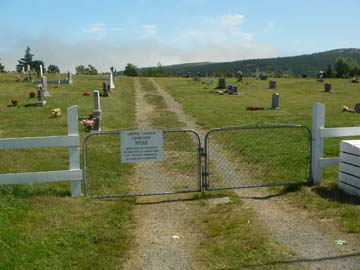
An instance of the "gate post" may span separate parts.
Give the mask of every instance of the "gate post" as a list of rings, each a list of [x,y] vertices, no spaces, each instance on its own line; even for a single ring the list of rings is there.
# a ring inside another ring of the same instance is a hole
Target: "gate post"
[[[312,142],[311,165],[311,174],[312,180],[314,184],[320,184],[322,177],[322,168],[319,160],[323,157],[323,149],[324,139],[320,135],[320,129],[324,128],[325,120],[325,106],[319,102],[313,104],[312,125]]]
[[[79,137],[78,122],[78,111],[77,106],[73,106],[73,107],[68,108],[67,112],[68,114],[68,135],[75,135],[78,137],[78,141],[77,145],[71,146],[69,146],[69,164],[70,170],[80,170],[80,147],[79,149],[80,143]],[[81,194],[81,180],[74,180],[72,181],[71,182],[71,192],[72,196],[80,196]]]

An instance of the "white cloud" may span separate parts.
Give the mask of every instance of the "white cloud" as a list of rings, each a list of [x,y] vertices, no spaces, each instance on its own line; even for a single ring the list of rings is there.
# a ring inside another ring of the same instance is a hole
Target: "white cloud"
[[[236,14],[236,15],[227,14],[220,17],[219,22],[222,26],[227,28],[228,27],[236,28],[241,27],[244,22],[245,18],[243,15]]]
[[[142,28],[144,31],[143,37],[148,38],[146,37],[150,37],[156,34],[157,33],[157,29],[156,25],[150,24],[146,24],[148,25],[143,25]]]
[[[249,44],[254,38],[254,34],[247,32],[243,30],[243,26],[245,22],[245,16],[238,14],[228,14],[220,16],[213,18],[204,18],[198,20],[199,22],[197,26],[190,29],[185,29],[177,33],[174,39],[174,44],[181,44],[186,46],[197,44],[203,45],[212,44],[228,43]]]
[[[112,32],[123,31],[123,29],[122,27],[114,26],[102,23],[93,23],[95,24],[88,25],[82,28],[82,32],[87,33],[93,38],[97,40],[99,40],[105,38],[108,34]]]
[[[105,24],[97,23],[98,24],[93,24],[88,26],[84,28],[83,27],[83,32],[90,33],[101,33],[106,31],[106,26]]]

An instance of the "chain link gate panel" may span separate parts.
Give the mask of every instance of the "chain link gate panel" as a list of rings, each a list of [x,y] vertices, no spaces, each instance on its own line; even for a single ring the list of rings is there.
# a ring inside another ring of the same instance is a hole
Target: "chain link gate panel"
[[[204,190],[226,189],[258,187],[288,185],[292,184],[309,183],[310,181],[311,132],[307,127],[299,125],[271,125],[269,126],[245,126],[222,128],[210,130],[205,137],[205,146],[206,156],[204,178]]]
[[[134,196],[157,195],[191,192],[197,192],[201,191],[201,182],[200,137],[195,131],[189,130],[163,130],[163,161],[131,163],[121,163],[120,158],[121,149],[120,142],[121,131],[115,131],[101,132],[90,134],[84,139],[83,150],[84,176],[84,193],[89,196],[99,198],[125,197]]]

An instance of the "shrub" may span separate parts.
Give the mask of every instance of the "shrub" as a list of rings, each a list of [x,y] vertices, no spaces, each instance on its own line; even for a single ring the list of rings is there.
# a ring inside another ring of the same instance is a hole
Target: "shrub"
[[[30,99],[31,98],[35,98],[36,97],[36,93],[33,91],[32,90],[29,94]]]

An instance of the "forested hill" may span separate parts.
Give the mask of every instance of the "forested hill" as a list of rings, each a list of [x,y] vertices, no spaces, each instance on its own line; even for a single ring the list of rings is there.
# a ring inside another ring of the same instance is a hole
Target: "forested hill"
[[[360,64],[360,49],[350,48],[352,49],[338,49],[312,54],[289,57],[283,57],[263,59],[255,59],[230,62],[208,63],[210,62],[202,63],[191,63],[167,66],[163,66],[162,68],[170,71],[179,72],[189,72],[194,73],[198,72],[205,73],[233,73],[239,70],[241,70],[245,76],[253,75],[256,71],[256,68],[259,68],[259,72],[275,75],[277,74],[281,75],[285,74],[292,75],[299,75],[305,73],[312,76],[321,70],[325,71],[329,64],[334,65],[337,58],[344,57],[350,57]]]

